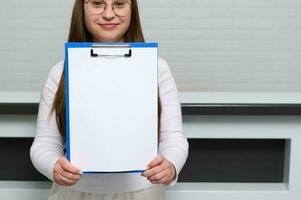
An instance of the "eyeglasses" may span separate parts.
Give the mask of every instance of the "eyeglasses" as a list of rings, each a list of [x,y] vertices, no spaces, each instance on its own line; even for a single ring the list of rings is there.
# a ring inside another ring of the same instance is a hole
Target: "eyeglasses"
[[[123,0],[115,0],[111,5],[112,8],[114,12],[117,16],[125,16],[130,13],[131,9],[131,4],[129,1]],[[85,0],[87,1],[83,2],[87,4],[87,8],[89,12],[96,15],[101,14],[102,14],[107,7],[107,3],[103,0]]]

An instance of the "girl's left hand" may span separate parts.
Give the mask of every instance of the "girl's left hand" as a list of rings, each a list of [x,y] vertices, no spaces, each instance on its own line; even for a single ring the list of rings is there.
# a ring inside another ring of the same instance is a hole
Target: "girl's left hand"
[[[156,184],[168,184],[174,180],[176,176],[176,171],[174,165],[162,156],[161,155],[157,155],[147,166],[147,170],[140,176],[145,176],[151,183]]]

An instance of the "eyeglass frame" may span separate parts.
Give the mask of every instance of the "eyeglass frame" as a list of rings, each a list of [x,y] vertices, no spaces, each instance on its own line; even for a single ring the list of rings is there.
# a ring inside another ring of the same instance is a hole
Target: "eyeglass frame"
[[[103,13],[106,9],[108,4],[103,0],[100,1],[103,1],[105,3],[105,7],[104,7],[103,11],[97,14],[91,13],[95,15],[99,15],[103,14]],[[128,1],[124,1],[130,5],[130,11],[132,9],[133,5],[131,1],[132,0]],[[114,7],[111,3],[111,8],[116,16],[123,17],[121,16],[116,14],[115,9],[114,11]],[[84,2],[85,4],[89,4],[89,1],[91,0],[85,0]]]

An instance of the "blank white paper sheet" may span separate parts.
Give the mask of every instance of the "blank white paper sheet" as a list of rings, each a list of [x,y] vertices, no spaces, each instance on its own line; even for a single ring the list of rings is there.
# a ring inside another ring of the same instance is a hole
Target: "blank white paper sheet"
[[[104,172],[140,172],[145,170],[147,165],[157,154],[158,144],[158,88],[157,81],[158,77],[157,68],[157,43],[112,43],[108,44],[104,43],[65,43],[66,57],[65,67],[66,89],[66,129],[67,133],[66,141],[67,157],[73,165],[81,169],[85,173]]]

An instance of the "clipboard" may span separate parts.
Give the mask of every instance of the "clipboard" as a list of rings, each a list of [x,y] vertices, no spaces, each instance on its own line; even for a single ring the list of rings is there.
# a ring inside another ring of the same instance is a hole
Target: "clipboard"
[[[158,59],[157,51],[158,43],[65,43],[66,117],[66,157],[72,164],[79,168],[85,173],[140,173],[145,171],[147,164],[158,154],[158,71],[157,67]]]

